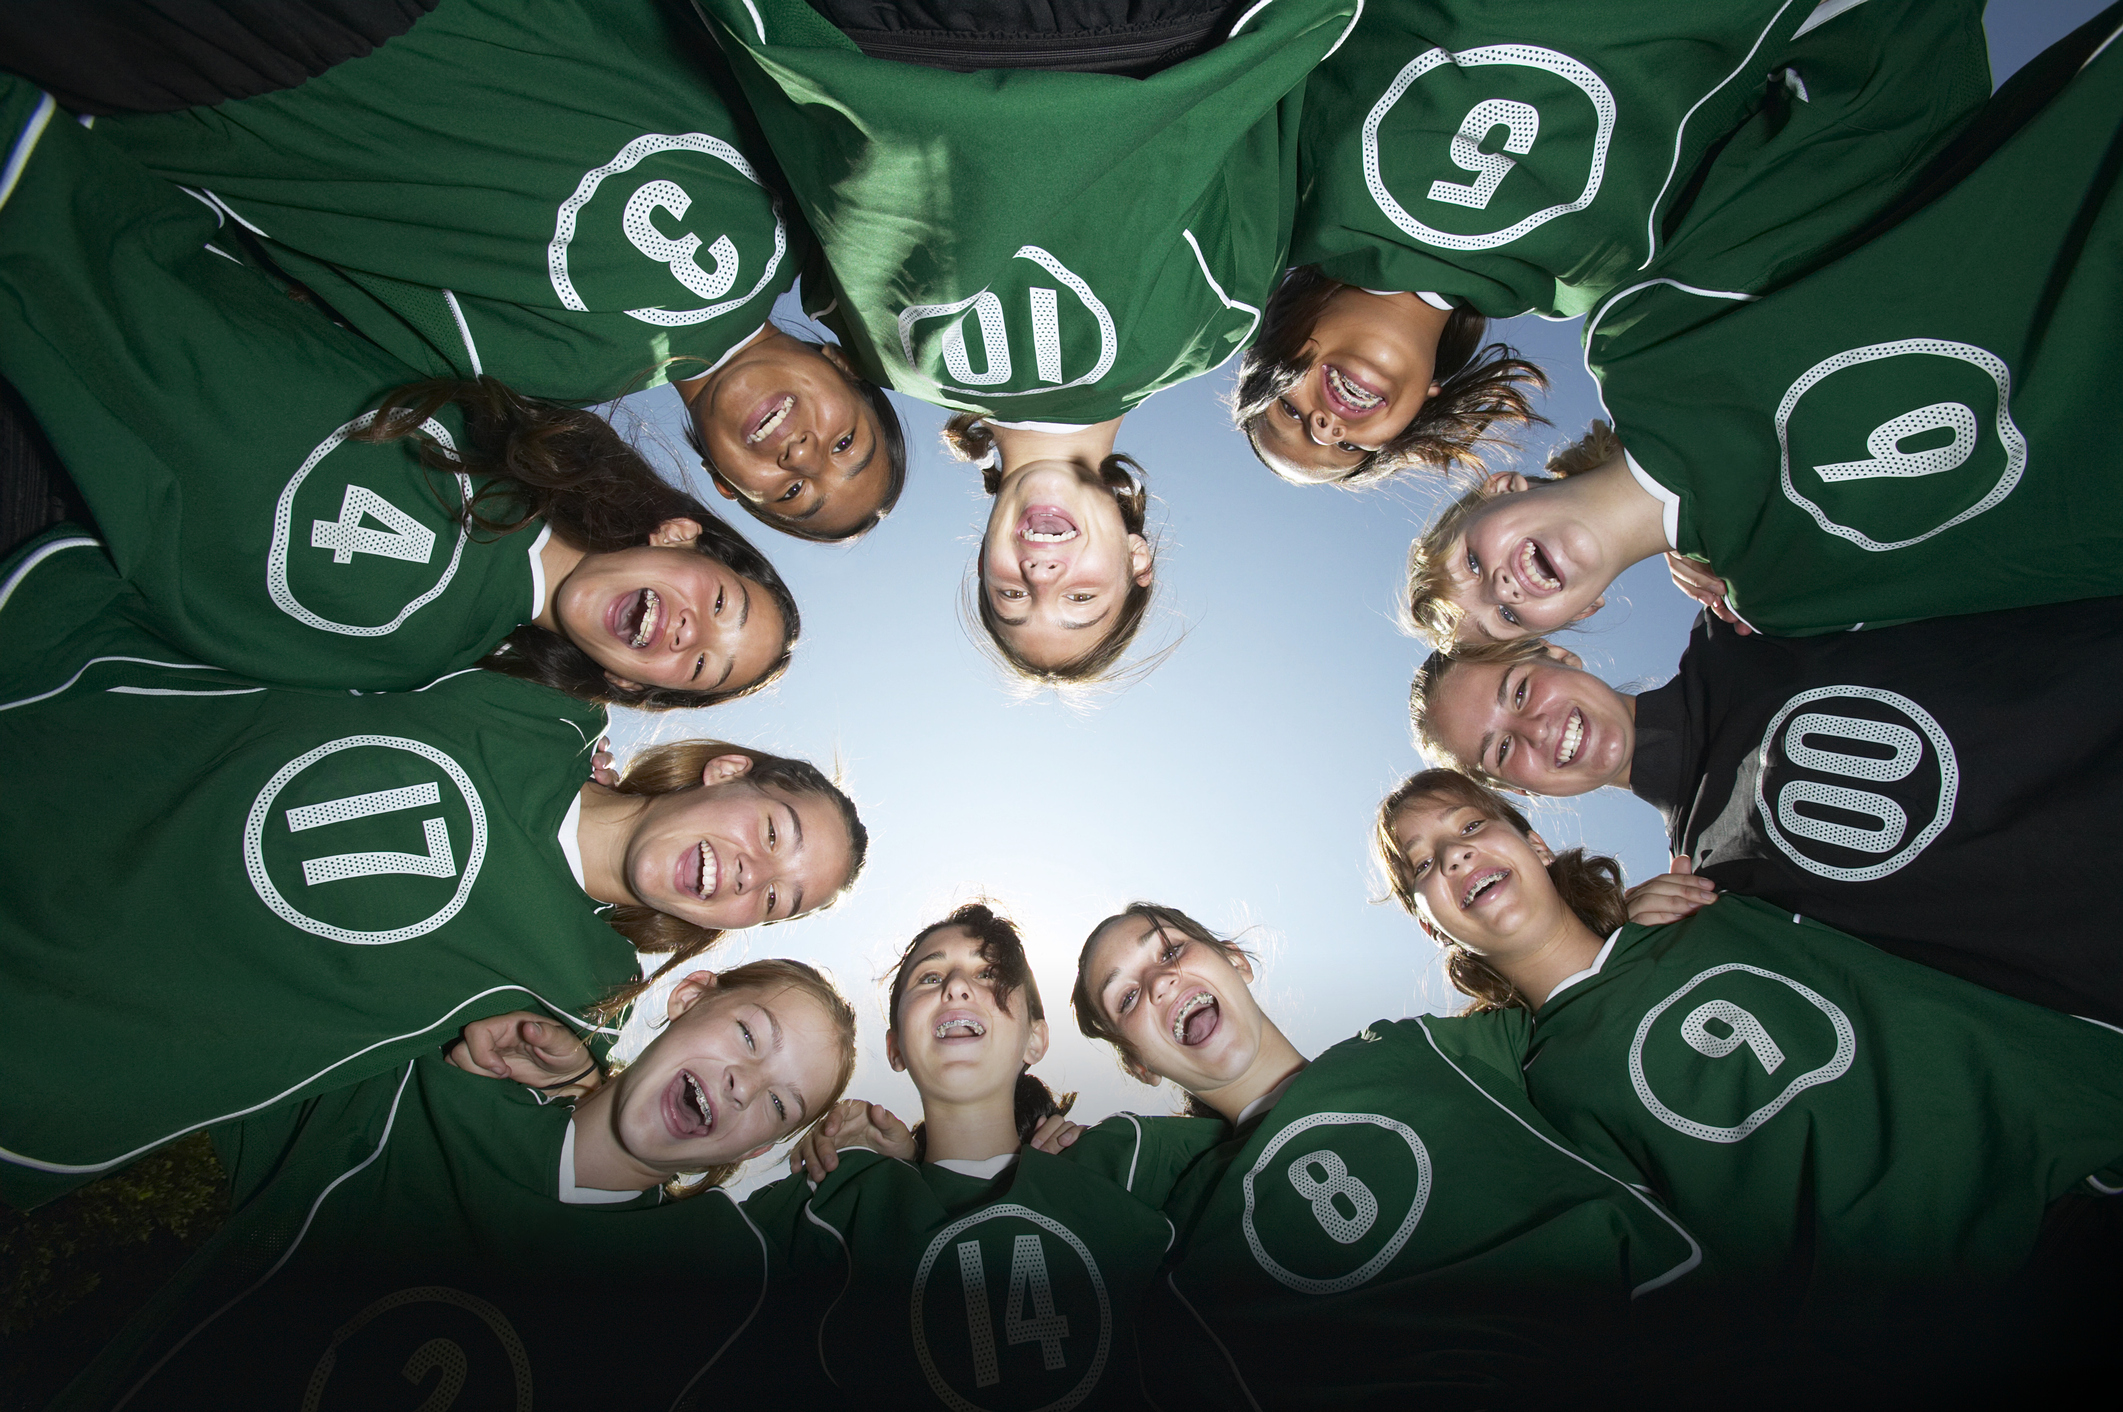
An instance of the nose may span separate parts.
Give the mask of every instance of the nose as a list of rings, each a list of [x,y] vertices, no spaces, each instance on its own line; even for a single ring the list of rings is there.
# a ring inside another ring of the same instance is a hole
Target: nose
[[[1445,871],[1450,874],[1463,872],[1470,866],[1475,856],[1474,846],[1467,842],[1454,842],[1445,849]]]
[[[948,1000],[969,1000],[973,994],[973,986],[971,978],[963,967],[955,967],[946,976],[943,987],[943,993]]]
[[[1516,577],[1510,572],[1507,564],[1499,563],[1490,575],[1492,590],[1499,603],[1516,604],[1522,600],[1523,594]]]
[[[777,460],[781,466],[794,470],[801,470],[808,466],[817,454],[817,442],[808,429],[800,429],[788,437],[782,444]]]
[[[743,1110],[757,1090],[757,1077],[751,1065],[744,1063],[735,1063],[726,1071],[725,1090],[728,1099],[738,1110]]]
[[[1343,430],[1338,419],[1331,417],[1324,409],[1314,409],[1306,420],[1308,434],[1315,444],[1330,447],[1342,439]]]
[[[1020,569],[1027,582],[1036,584],[1052,582],[1063,572],[1063,564],[1059,558],[1048,556],[1027,556],[1021,561]]]

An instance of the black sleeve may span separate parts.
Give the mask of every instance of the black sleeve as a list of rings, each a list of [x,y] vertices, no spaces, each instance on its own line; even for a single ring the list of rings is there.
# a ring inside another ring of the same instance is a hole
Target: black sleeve
[[[0,63],[40,85],[73,111],[92,114],[170,111],[254,96],[293,87],[344,60],[365,55],[387,39],[405,32],[439,0],[9,0],[0,6]]]
[[[992,68],[1029,68],[1145,77],[1215,47],[1245,8],[1240,0],[807,0],[811,7],[873,57],[962,72]]]

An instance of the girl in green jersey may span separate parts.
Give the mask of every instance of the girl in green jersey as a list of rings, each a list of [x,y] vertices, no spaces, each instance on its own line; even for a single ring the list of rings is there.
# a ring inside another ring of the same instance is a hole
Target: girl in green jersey
[[[1224,1141],[1189,1168],[1165,1206],[1179,1233],[1167,1277],[1142,1315],[1146,1386],[1159,1406],[1372,1406],[1382,1389],[1442,1406],[1481,1407],[1566,1389],[1592,1398],[1630,1356],[1631,1302],[1682,1280],[1700,1260],[1692,1238],[1637,1190],[1628,1163],[1590,1164],[1532,1109],[1503,1036],[1487,1017],[1377,1021],[1309,1062],[1257,1003],[1251,957],[1177,910],[1140,902],[1095,929],[1080,955],[1074,1003],[1080,1029],[1115,1046],[1124,1068],[1147,1083],[1170,1079],[1226,1124]]]
[[[279,282],[226,256],[212,211],[152,176],[26,86],[0,78],[0,117],[11,134],[14,181],[0,201],[0,371],[25,396],[81,490],[121,571],[138,587],[170,644],[259,681],[332,688],[403,691],[477,662],[593,700],[656,707],[711,704],[766,684],[785,667],[800,618],[780,575],[748,542],[662,479],[594,413],[519,397],[494,379],[418,381],[413,369],[292,300]]]
[[[672,999],[667,1027],[631,1066],[570,1108],[481,1071],[461,1072],[430,1052],[362,1083],[219,1130],[216,1145],[235,1187],[235,1215],[62,1397],[59,1408],[241,1406],[371,1406],[443,1390],[471,1406],[535,1404],[541,1408],[666,1407],[698,1384],[725,1395],[751,1359],[771,1368],[774,1337],[761,1307],[781,1276],[779,1256],[717,1183],[832,1105],[854,1063],[855,1014],[827,981],[802,962],[762,959],[723,973],[696,972]],[[662,1334],[615,1355],[586,1325],[573,1278],[585,1273],[668,1323]]]
[[[1618,865],[1575,849],[1557,856],[1495,792],[1451,770],[1413,775],[1381,803],[1375,838],[1396,897],[1448,951],[1449,974],[1479,1010],[1520,1018],[1512,1039],[1534,1104],[1590,1156],[1630,1162],[1704,1241],[1705,1273],[1724,1296],[1778,1319],[1797,1314],[1859,1337],[1902,1304],[1939,1311],[1937,1297],[2011,1278],[2033,1257],[2047,1207],[2123,1155],[2123,1039],[2112,1028],[2026,1003],[1876,950],[1851,937],[1735,894],[1667,925],[1627,924]]]

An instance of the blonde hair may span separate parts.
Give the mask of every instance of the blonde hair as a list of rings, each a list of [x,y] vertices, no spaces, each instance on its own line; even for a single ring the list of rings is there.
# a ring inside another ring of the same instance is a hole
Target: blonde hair
[[[1493,497],[1486,489],[1478,486],[1456,497],[1421,535],[1412,542],[1408,553],[1402,611],[1403,628],[1436,649],[1456,655],[1455,644],[1466,611],[1450,597],[1455,566],[1447,552],[1476,512]],[[1545,463],[1546,478],[1534,478],[1536,484],[1552,482],[1592,470],[1621,453],[1621,446],[1607,421],[1594,420],[1583,437],[1552,450]]]
[[[1430,769],[1409,776],[1382,800],[1374,820],[1373,847],[1392,896],[1445,951],[1447,976],[1456,989],[1471,997],[1468,1013],[1509,1008],[1530,1008],[1517,988],[1484,960],[1425,919],[1418,906],[1417,881],[1393,831],[1400,814],[1420,801],[1434,799],[1473,808],[1492,821],[1509,825],[1525,838],[1534,833],[1526,817],[1495,790],[1456,770]],[[1622,870],[1613,857],[1588,856],[1582,847],[1558,853],[1545,869],[1565,905],[1597,935],[1606,936],[1628,921]]]
[[[1419,751],[1434,764],[1445,763],[1491,786],[1504,787],[1509,783],[1485,772],[1479,761],[1467,761],[1445,744],[1431,729],[1431,716],[1445,677],[1456,665],[1513,664],[1547,657],[1548,642],[1536,637],[1475,644],[1448,652],[1433,651],[1415,673],[1410,688],[1409,709],[1412,738]]]

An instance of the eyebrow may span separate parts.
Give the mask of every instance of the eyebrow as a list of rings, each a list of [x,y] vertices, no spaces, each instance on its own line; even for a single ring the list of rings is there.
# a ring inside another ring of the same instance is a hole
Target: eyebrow
[[[1065,622],[1060,624],[1063,629],[1073,631],[1089,629],[1104,621],[1112,612],[1112,604],[1110,600],[1105,610],[1090,620],[1078,623]]]
[[[843,473],[842,483],[852,481],[870,466],[878,450],[879,438],[873,433],[869,448],[862,458]],[[800,522],[815,518],[827,505],[826,497],[822,494],[815,494],[810,508],[785,518]]]
[[[1121,974],[1121,968],[1117,965],[1106,975],[1097,988],[1097,994],[1103,998],[1106,991]],[[1136,944],[1138,949],[1163,935],[1160,928],[1153,924]]]

